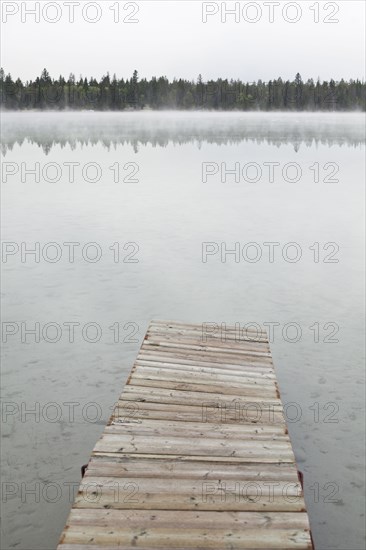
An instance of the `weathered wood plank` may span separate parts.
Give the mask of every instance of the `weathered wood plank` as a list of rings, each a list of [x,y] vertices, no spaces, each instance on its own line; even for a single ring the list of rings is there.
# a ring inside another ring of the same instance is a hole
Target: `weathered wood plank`
[[[309,522],[306,514],[293,512],[284,513],[274,512],[239,512],[235,514],[223,511],[218,512],[214,511],[173,511],[153,510],[147,514],[145,510],[79,509],[72,509],[70,515],[73,525],[90,525],[110,527],[127,523],[130,527],[159,528],[168,528],[173,525],[179,524],[182,528],[208,528],[212,529],[237,528],[262,528],[267,530],[278,529],[301,529],[305,530],[309,528]]]
[[[97,531],[94,527],[76,526],[66,532],[64,539],[66,544],[76,544],[88,540],[94,544],[103,547],[107,544],[109,549],[113,545],[124,548],[137,548],[141,549],[154,548],[186,548],[195,549],[199,548],[232,549],[257,549],[276,548],[284,550],[289,549],[309,549],[309,533],[303,530],[289,529],[265,530],[260,531],[252,529],[243,530],[225,529],[220,530],[198,529],[181,530],[178,526],[167,529],[145,529],[139,532],[135,529],[115,527],[115,529],[99,527]]]
[[[251,327],[249,323],[245,323],[233,326],[215,322],[213,326],[211,322],[205,322],[198,324],[177,323],[177,322],[157,320],[152,320],[148,329],[156,328],[164,333],[169,330],[194,331],[202,332],[202,331],[218,334],[238,334],[238,328],[242,330],[245,326],[246,333],[256,335],[260,334],[264,337],[267,337],[267,333],[265,328],[261,327],[256,324],[256,327]],[[213,331],[216,327],[216,332]]]
[[[270,357],[262,356],[257,356],[250,354],[240,357],[224,354],[221,357],[216,354],[206,354],[192,350],[187,351],[181,350],[172,350],[160,347],[159,349],[155,349],[142,347],[137,359],[160,361],[174,361],[182,363],[182,361],[188,361],[197,365],[208,366],[218,365],[221,367],[223,364],[233,366],[237,368],[243,365],[256,367],[273,369],[273,364]]]
[[[246,341],[253,342],[269,343],[267,333],[253,330],[254,331],[247,330],[243,327],[239,327],[235,330],[226,330],[216,326],[216,330],[207,330],[204,326],[200,329],[184,329],[169,327],[161,327],[154,325],[150,325],[146,334],[147,339],[151,336],[178,337],[182,340],[189,339],[194,339],[205,343],[210,342],[218,342],[226,344],[231,342],[238,343]]]
[[[157,367],[151,366],[147,367],[138,363],[137,362],[132,372],[134,377],[152,379],[153,376],[158,380],[165,380],[182,382],[187,381],[193,381],[198,384],[211,385],[215,382],[225,383],[225,387],[247,387],[252,385],[272,388],[276,386],[276,382],[275,378],[258,377],[258,376],[253,377],[247,376],[244,372],[240,375],[234,375],[220,372],[218,373],[211,370],[210,376],[207,372],[198,371],[191,367],[183,369],[168,367]]]
[[[149,453],[169,455],[170,454],[181,454],[193,456],[198,455],[204,455],[210,457],[235,457],[244,458],[249,461],[264,462],[294,462],[294,457],[289,440],[258,440],[254,438],[250,440],[227,439],[223,440],[210,438],[206,439],[191,439],[175,436],[170,438],[159,436],[151,436],[147,439],[144,435],[114,434],[104,433],[95,446],[94,451],[98,452],[129,453]]]
[[[183,338],[178,335],[165,335],[153,333],[148,333],[146,338],[143,343],[143,346],[160,346],[184,349],[195,349],[206,352],[232,353],[241,355],[249,351],[264,353],[269,357],[270,351],[268,342],[252,340],[245,340],[239,341],[233,340],[227,341],[217,340],[213,342],[211,340],[203,341],[202,338],[191,336]]]
[[[263,369],[257,366],[256,367],[246,366],[242,364],[238,366],[233,366],[221,364],[208,365],[204,362],[202,367],[198,362],[190,362],[186,361],[182,362],[172,362],[137,359],[134,365],[149,368],[160,368],[176,370],[183,372],[199,373],[211,376],[219,375],[239,377],[258,378],[276,380],[276,379],[273,367],[266,367]]]
[[[278,391],[275,385],[270,386],[266,385],[261,386],[258,384],[236,385],[233,387],[225,385],[220,382],[213,381],[210,385],[204,383],[204,381],[198,382],[179,381],[179,377],[174,377],[170,380],[163,376],[155,375],[148,378],[133,373],[129,382],[135,386],[177,390],[183,391],[187,391],[220,395],[250,397],[254,400],[263,397],[274,399],[278,396]]]
[[[305,507],[301,486],[299,482],[250,480],[233,481],[232,479],[192,479],[180,478],[178,482],[174,479],[164,477],[160,478],[137,478],[95,477],[89,476],[83,479],[73,505],[77,508],[128,509],[191,510],[253,511],[302,512]]]
[[[230,463],[241,464],[244,469],[248,463],[256,463],[260,464],[264,462],[260,460],[254,461],[245,457],[231,456],[212,456],[208,457],[205,455],[170,454],[156,453],[122,452],[97,451],[93,450],[92,456],[101,457],[105,458],[110,457],[113,459],[118,458],[156,459],[164,459],[197,462],[205,462],[209,458],[210,461],[214,463]],[[267,464],[286,463],[294,465],[294,461],[288,461],[272,462],[268,461]]]
[[[213,437],[223,439],[229,437],[243,439],[250,437],[260,438],[263,437],[271,438],[273,436],[285,436],[288,438],[287,432],[284,425],[266,425],[258,426],[251,424],[243,425],[218,423],[207,426],[200,422],[193,422],[187,423],[183,421],[167,421],[144,419],[135,420],[135,419],[124,418],[120,420],[115,420],[111,419],[110,424],[106,426],[105,433],[135,433],[149,435],[163,435],[170,434],[194,437],[199,437],[203,436],[207,438]]]
[[[268,397],[259,395],[247,396],[236,393],[229,395],[211,392],[168,389],[159,387],[153,388],[131,385],[126,385],[120,397],[125,400],[144,401],[173,404],[186,404],[206,406],[216,403],[228,406],[244,407],[252,403],[252,408],[256,407],[260,410],[264,410],[270,408],[278,410],[282,410],[282,404],[280,398]]]
[[[252,424],[259,425],[263,424],[270,425],[285,424],[285,419],[281,409],[278,407],[260,405],[251,401],[243,403],[225,403],[218,399],[196,405],[192,405],[185,403],[174,403],[170,402],[166,403],[143,401],[134,401],[133,398],[127,399],[124,398],[119,400],[112,416],[115,419],[134,419],[147,418],[164,420],[164,419],[189,422],[191,421],[209,423],[233,424],[240,425]]]
[[[286,481],[297,482],[298,476],[291,463],[246,463],[244,468],[243,463],[223,462],[213,462],[208,460],[202,461],[191,461],[151,458],[120,458],[115,455],[108,456],[94,455],[90,461],[85,476],[102,477],[100,476],[128,478],[140,477],[160,477],[164,475],[168,478],[180,479],[189,477],[203,479],[231,479],[235,481],[248,480]]]
[[[199,345],[182,343],[177,343],[160,341],[152,342],[149,340],[144,340],[143,347],[144,352],[149,351],[158,351],[156,352],[166,351],[172,353],[194,353],[204,355],[208,357],[213,356],[220,357],[224,355],[229,357],[233,357],[240,360],[242,357],[251,356],[267,358],[271,358],[269,348],[263,349],[256,349],[256,347],[251,345],[243,346],[242,349],[238,348],[234,349],[231,347],[226,348],[210,346],[206,344]]]

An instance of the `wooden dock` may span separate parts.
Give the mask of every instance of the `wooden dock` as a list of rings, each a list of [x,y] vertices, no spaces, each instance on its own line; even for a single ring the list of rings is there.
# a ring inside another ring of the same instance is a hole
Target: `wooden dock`
[[[169,322],[153,321],[150,325],[130,375],[109,422],[94,449],[59,543],[58,550],[171,549],[312,549],[309,523],[296,464],[284,417],[266,332],[251,330],[239,335],[235,327],[217,330],[214,325],[203,326]]]

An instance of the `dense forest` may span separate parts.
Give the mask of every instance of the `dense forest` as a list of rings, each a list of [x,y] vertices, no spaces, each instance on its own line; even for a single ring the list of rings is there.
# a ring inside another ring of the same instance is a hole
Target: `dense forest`
[[[278,78],[270,81],[244,82],[237,80],[218,79],[204,82],[200,74],[196,80],[175,79],[171,82],[165,76],[139,79],[136,69],[130,79],[118,79],[114,74],[112,78],[108,73],[98,81],[94,78],[77,78],[72,74],[66,79],[62,76],[54,80],[46,69],[34,80],[22,82],[19,78],[15,80],[1,68],[0,75],[0,105],[2,109],[11,110],[43,109],[60,110],[102,110],[183,109],[241,110],[284,110],[335,111],[360,110],[365,111],[366,99],[366,84],[358,80],[323,81],[308,79],[305,83],[298,72],[293,81]]]

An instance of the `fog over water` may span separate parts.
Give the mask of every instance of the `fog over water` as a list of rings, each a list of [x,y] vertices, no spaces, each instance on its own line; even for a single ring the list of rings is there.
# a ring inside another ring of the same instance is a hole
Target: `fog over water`
[[[55,549],[71,505],[70,484],[80,482],[80,466],[86,463],[124,384],[151,318],[193,322],[259,323],[274,327],[272,349],[282,400],[287,405],[289,430],[299,468],[304,472],[304,488],[316,549],[362,549],[364,516],[363,417],[364,378],[363,361],[363,288],[365,116],[361,114],[205,113],[31,113],[3,113],[2,118],[2,233],[6,248],[3,257],[3,321],[8,322],[3,350],[2,399],[9,404],[3,426],[3,475],[10,493],[3,504],[3,549]],[[41,496],[23,493],[36,487]],[[74,403],[74,419],[67,403]],[[26,333],[40,323],[35,334]]]
[[[39,145],[46,153],[56,144],[73,148],[79,145],[92,145],[101,144],[107,147],[128,144],[136,146],[149,144],[165,147],[170,143],[185,144],[189,142],[221,144],[238,144],[244,141],[264,142],[275,145],[293,144],[296,149],[302,144],[309,146],[320,144],[335,145],[360,145],[365,140],[364,115],[356,113],[333,114],[315,113],[300,113],[292,114],[275,112],[263,113],[250,112],[245,114],[234,112],[221,113],[213,112],[158,112],[154,111],[117,113],[113,112],[70,112],[66,111],[61,113],[49,112],[14,113],[6,115],[2,136],[3,153],[17,144],[22,145],[25,141]],[[314,134],[314,121],[318,127]]]

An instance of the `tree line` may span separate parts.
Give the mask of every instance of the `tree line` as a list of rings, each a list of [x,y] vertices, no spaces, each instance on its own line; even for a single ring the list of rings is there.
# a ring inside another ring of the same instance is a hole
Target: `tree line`
[[[196,80],[176,79],[170,81],[164,76],[140,79],[136,69],[130,79],[120,79],[107,73],[99,81],[92,77],[88,79],[81,76],[77,79],[73,73],[66,79],[62,76],[54,80],[45,68],[36,79],[24,82],[19,77],[15,80],[1,68],[0,73],[0,108],[7,110],[49,109],[54,110],[101,110],[110,111],[156,109],[169,109],[188,110],[199,109],[248,111],[252,110],[317,111],[333,111],[366,110],[366,83],[360,80],[323,81],[310,79],[303,81],[298,72],[293,81],[278,78],[270,81],[244,82],[238,79],[217,79],[204,82],[200,74]]]

